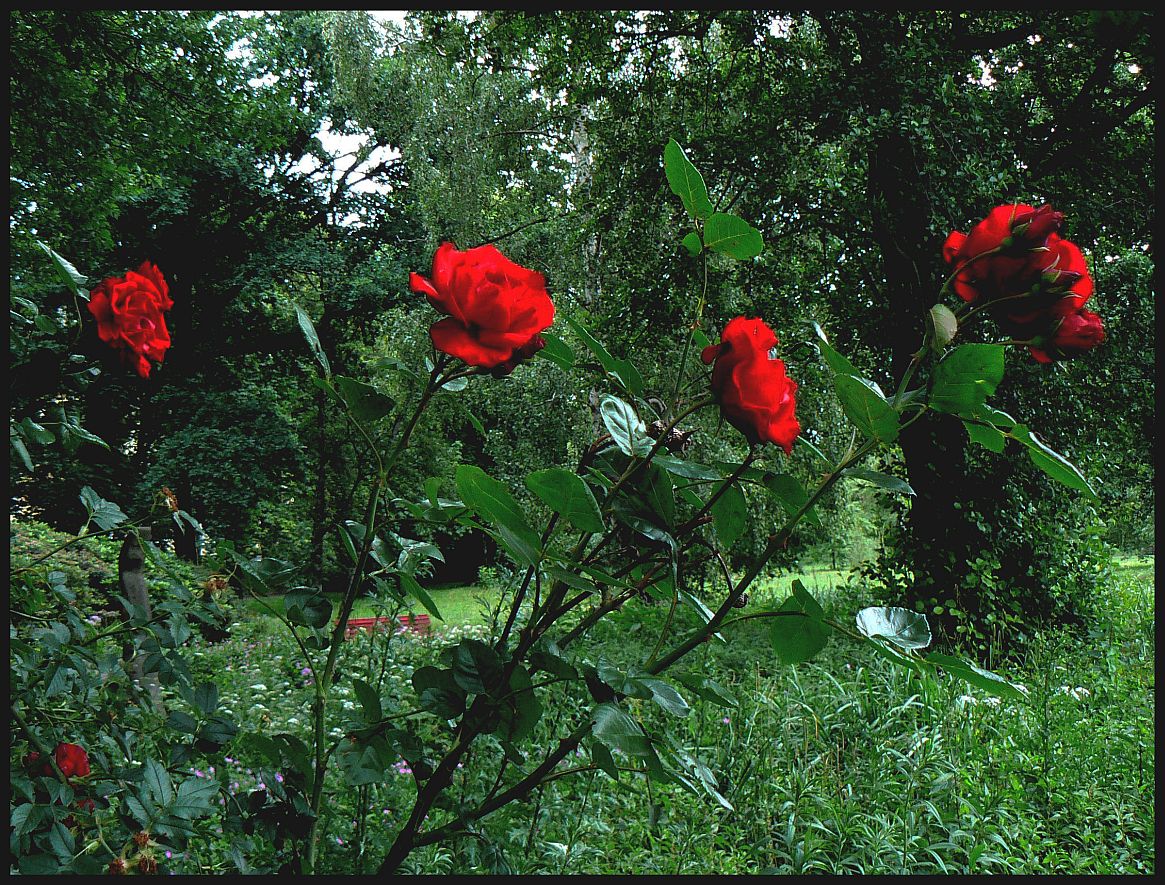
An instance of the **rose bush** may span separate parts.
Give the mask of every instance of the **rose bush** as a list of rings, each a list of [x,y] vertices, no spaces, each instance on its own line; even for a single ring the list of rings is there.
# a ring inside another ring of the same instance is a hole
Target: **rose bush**
[[[161,363],[171,342],[163,313],[173,306],[166,281],[157,267],[146,260],[136,271],[128,271],[124,277],[108,277],[91,291],[88,309],[97,321],[99,338],[118,351],[126,362],[143,378],[148,378],[151,369],[150,360]]]
[[[491,244],[461,251],[449,243],[443,243],[434,254],[431,280],[414,272],[409,275],[412,291],[424,294],[436,309],[448,315],[430,328],[431,341],[437,350],[463,360],[468,365],[495,370],[497,374],[508,374],[519,362],[531,356],[545,344],[539,334],[551,325],[554,318],[554,307],[547,292],[544,275],[514,263]]]
[[[770,358],[770,350],[778,344],[777,336],[761,318],[747,319],[742,316],[730,321],[723,330],[720,344],[707,346],[700,355],[704,363],[714,363],[711,379],[713,393],[725,419],[744,434],[750,443],[771,442],[791,454],[793,443],[801,428],[794,414],[797,384],[787,376],[784,363],[780,359]]]

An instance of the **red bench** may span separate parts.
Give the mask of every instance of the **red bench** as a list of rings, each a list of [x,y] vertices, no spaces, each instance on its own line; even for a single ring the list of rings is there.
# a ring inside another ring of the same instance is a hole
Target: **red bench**
[[[358,630],[388,630],[394,623],[394,619],[386,617],[348,618],[345,629],[345,639],[351,638]],[[397,620],[407,629],[418,634],[427,634],[430,630],[430,616],[426,614],[419,614],[415,615],[400,615]]]

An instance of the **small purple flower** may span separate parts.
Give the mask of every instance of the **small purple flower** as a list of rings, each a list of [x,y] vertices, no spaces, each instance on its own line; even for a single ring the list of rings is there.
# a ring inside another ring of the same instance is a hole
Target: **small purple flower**
[[[165,851],[165,856],[168,860],[172,858],[172,853],[169,849]]]
[[[341,845],[345,844],[340,836],[336,836],[336,838],[337,844]]]
[[[721,719],[723,724],[729,724],[731,720],[730,721],[730,717],[726,716]]]
[[[312,671],[310,668],[305,666],[301,670],[301,676],[307,676],[311,675]]]
[[[275,773],[275,778],[277,782],[281,783],[285,780],[281,774],[282,773]]]

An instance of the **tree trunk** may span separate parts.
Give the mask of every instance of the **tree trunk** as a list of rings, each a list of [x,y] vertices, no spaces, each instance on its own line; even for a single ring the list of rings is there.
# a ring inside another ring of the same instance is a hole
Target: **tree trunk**
[[[937,299],[938,283],[928,272],[939,252],[928,233],[929,205],[911,144],[904,136],[892,132],[876,136],[869,154],[869,184],[875,237],[882,251],[891,318],[888,331],[892,338],[892,377],[900,380],[922,339],[926,313]],[[958,505],[965,482],[965,434],[959,423],[944,416],[926,416],[909,427],[899,436],[909,480],[915,492],[906,522],[905,557],[915,579],[902,602],[908,605],[937,602],[955,594],[978,535]]]

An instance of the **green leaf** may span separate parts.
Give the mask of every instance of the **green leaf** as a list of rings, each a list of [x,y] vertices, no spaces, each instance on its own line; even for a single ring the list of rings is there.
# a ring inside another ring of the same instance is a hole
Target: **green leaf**
[[[1004,346],[994,344],[965,344],[949,352],[935,367],[932,378],[930,406],[939,411],[956,414],[976,409],[992,395],[1004,375]]]
[[[1024,425],[1018,423],[1008,434],[1028,448],[1028,453],[1033,463],[1049,476],[1066,486],[1075,490],[1084,492],[1092,500],[1099,501],[1098,497],[1081,471],[1063,456],[1049,447]]]
[[[727,550],[739,539],[746,529],[748,512],[746,499],[740,487],[734,484],[728,488],[716,501],[710,510],[716,535],[722,547]]]
[[[474,465],[459,465],[455,472],[455,481],[460,496],[465,505],[500,528],[503,540],[510,539],[523,559],[533,556],[535,562],[541,546],[539,536],[528,524],[522,511],[504,485]]]
[[[188,778],[179,785],[176,797],[168,810],[172,815],[184,821],[188,821],[209,815],[213,811],[212,801],[218,797],[218,786],[214,780],[199,778]]]
[[[956,336],[958,329],[958,321],[954,313],[943,304],[934,304],[928,314],[928,320],[933,334],[932,347],[937,352],[942,352]]]
[[[759,255],[763,249],[763,240],[759,231],[742,219],[734,215],[722,213],[715,213],[706,221],[704,233],[704,243],[707,248],[738,260],[748,259]]]
[[[614,780],[618,781],[619,777],[619,771],[610,751],[602,741],[593,739],[590,743],[590,753],[592,762],[607,774]]]
[[[856,616],[857,629],[863,635],[869,637],[881,637],[904,649],[921,649],[930,644],[932,640],[930,629],[925,615],[908,609],[892,606],[875,607],[863,608]]]
[[[738,706],[738,701],[722,685],[707,677],[697,673],[684,672],[676,675],[677,680],[699,697],[716,704],[729,708],[734,708]]]
[[[830,345],[823,329],[814,321],[813,327],[818,338],[817,347],[823,358],[835,375],[848,375],[859,376],[860,374],[850,361],[850,360],[837,351]]]
[[[798,480],[790,474],[782,474],[766,473],[763,478],[763,483],[770,493],[777,498],[782,507],[790,517],[798,513],[809,500],[809,495]],[[813,507],[805,512],[805,518],[816,526],[821,526],[820,518]]]
[[[672,715],[679,716],[686,716],[690,711],[690,707],[676,689],[668,683],[657,678],[636,676],[632,679],[650,690],[652,699],[663,709]]]
[[[887,401],[877,385],[867,379],[851,375],[835,375],[834,383],[843,410],[847,416],[864,435],[882,442],[894,442],[899,432],[898,414]]]
[[[147,759],[142,770],[142,780],[154,800],[161,806],[168,806],[173,798],[173,789],[170,775],[160,763],[153,759]]]
[[[605,529],[598,504],[590,488],[576,473],[560,468],[548,468],[528,474],[525,480],[526,486],[548,506],[581,531],[600,533]]]
[[[967,431],[970,440],[995,453],[1002,453],[1006,446],[1006,437],[996,427],[964,421],[964,425]]]
[[[566,343],[556,336],[544,331],[541,336],[546,345],[537,351],[535,355],[554,363],[564,369],[570,369],[574,366],[575,358],[573,351]]]
[[[606,395],[600,403],[600,417],[615,443],[624,454],[642,457],[648,454],[655,442],[647,435],[645,425],[630,405],[617,397]]]
[[[704,180],[694,165],[689,161],[680,145],[673,139],[669,139],[664,151],[664,170],[670,189],[678,196],[689,215],[697,219],[705,219],[712,215],[713,209]]]
[[[779,659],[786,664],[795,664],[810,660],[826,645],[829,637],[828,627],[821,620],[823,614],[819,604],[804,588],[800,581],[793,581],[793,592],[776,611],[782,614],[771,618],[770,640]]]
[[[675,475],[690,479],[703,480],[720,480],[724,474],[720,471],[708,466],[659,452],[653,458],[653,462],[659,465]]]
[[[484,642],[468,638],[462,640],[456,648],[453,658],[453,677],[457,685],[465,691],[474,694],[493,694],[500,688],[503,671],[503,663],[496,651]]]
[[[611,377],[626,391],[635,397],[643,394],[643,381],[639,372],[629,361],[613,357],[599,341],[582,325],[570,317],[566,317],[566,321],[596,358],[606,373]]]
[[[37,244],[49,257],[56,271],[69,290],[84,300],[89,301],[89,294],[84,287],[87,286],[87,277],[82,274],[68,261],[43,242],[38,240]]]
[[[415,579],[412,575],[404,572],[397,572],[401,591],[410,595],[417,599],[430,615],[440,620],[444,620],[431,596]]]
[[[181,733],[190,734],[195,734],[198,730],[198,723],[193,717],[183,711],[173,710],[169,712],[166,721],[166,726]]]
[[[905,481],[897,477],[865,468],[848,468],[842,471],[843,475],[866,481],[884,490],[905,495],[914,495],[915,493],[911,486]]]
[[[653,521],[668,529],[674,526],[675,518],[674,487],[669,475],[665,470],[653,463],[649,463],[643,473],[640,487],[644,495],[644,499]]]
[[[610,749],[617,749],[629,756],[638,757],[655,757],[655,752],[648,737],[638,723],[627,713],[615,704],[610,702],[599,704],[593,713],[592,734],[594,738]]]
[[[387,415],[391,412],[395,404],[392,399],[371,385],[342,375],[336,375],[333,379],[340,395],[355,418],[363,422],[374,421]]]
[[[699,234],[694,231],[689,233],[682,239],[681,243],[693,258],[699,256],[703,248],[703,244]]]
[[[297,304],[293,303],[301,330],[314,356],[324,371],[325,375],[330,377],[331,373],[330,365],[312,321],[306,312]]]
[[[128,520],[127,515],[123,513],[117,505],[102,498],[90,486],[84,486],[79,496],[89,515],[89,519],[95,523],[103,530],[109,530]]]
[[[332,604],[323,593],[316,591],[296,591],[288,594],[284,597],[285,614],[289,622],[316,628],[321,628],[327,625],[332,613]]]
[[[502,707],[501,726],[510,741],[518,741],[530,735],[533,731],[543,713],[543,708],[534,691],[532,681],[525,668],[519,665],[514,669],[509,682],[510,693]]]
[[[999,675],[970,663],[938,652],[931,652],[924,660],[929,664],[940,667],[952,675],[993,695],[1006,699],[1021,701],[1027,701],[1027,696],[1022,690]]]
[[[457,682],[452,671],[427,665],[415,670],[412,675],[411,682],[423,709],[445,719],[453,719],[465,712],[465,692]]]
[[[379,694],[373,687],[363,680],[359,679],[353,679],[353,688],[356,696],[363,709],[365,722],[374,723],[380,720],[383,714]]]
[[[205,715],[213,714],[218,707],[219,702],[217,685],[213,682],[205,682],[198,685],[194,690],[191,698],[194,705]]]
[[[27,448],[19,437],[14,434],[10,434],[10,443],[12,447],[16,452],[26,469],[30,472],[34,470],[34,466]]]

